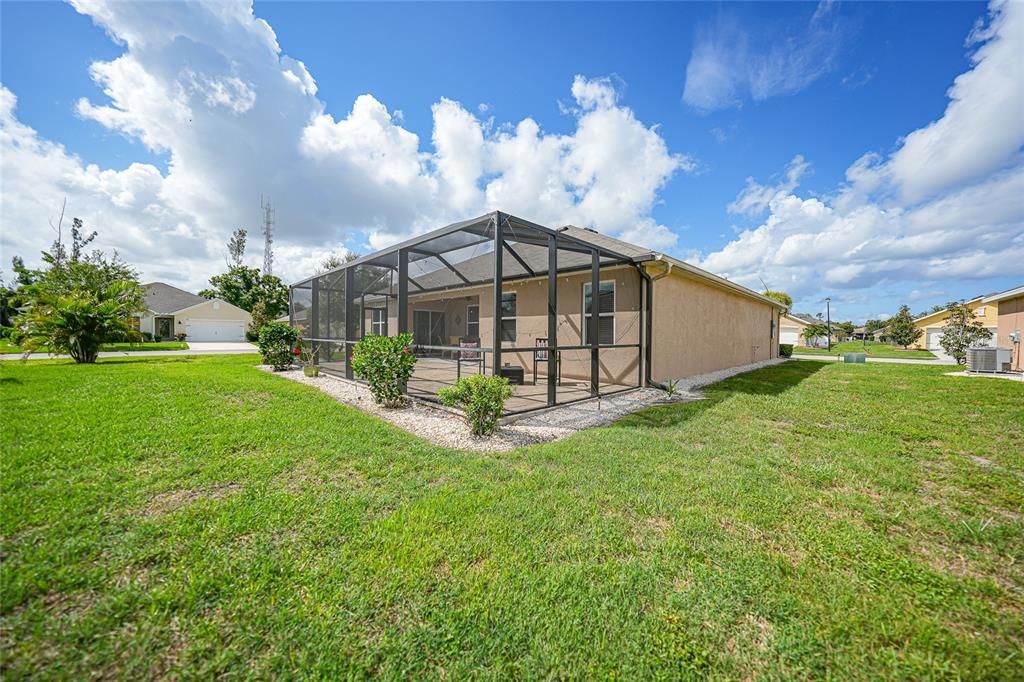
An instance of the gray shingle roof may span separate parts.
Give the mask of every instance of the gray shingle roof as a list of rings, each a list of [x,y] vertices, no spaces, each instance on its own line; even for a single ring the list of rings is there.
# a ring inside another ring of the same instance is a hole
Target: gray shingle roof
[[[154,282],[144,285],[146,305],[148,309],[157,314],[172,314],[178,311],[209,300],[197,295],[161,282]]]
[[[652,249],[629,243],[591,230],[570,225],[566,225],[557,230],[575,238],[633,258],[651,255],[655,253]]]
[[[822,320],[814,316],[807,314],[797,313],[791,312],[787,314],[793,318],[797,319],[810,324],[820,323]]]

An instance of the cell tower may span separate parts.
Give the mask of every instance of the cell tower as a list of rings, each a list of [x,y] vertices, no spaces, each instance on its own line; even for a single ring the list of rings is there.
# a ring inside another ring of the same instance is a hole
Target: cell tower
[[[273,252],[272,248],[275,210],[272,207],[271,202],[269,197],[265,198],[261,194],[261,208],[263,212],[264,257],[263,270],[263,275],[271,275],[273,266]]]

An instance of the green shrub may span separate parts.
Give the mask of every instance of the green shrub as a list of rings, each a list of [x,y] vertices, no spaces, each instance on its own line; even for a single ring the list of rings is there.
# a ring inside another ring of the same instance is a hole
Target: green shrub
[[[375,402],[389,407],[398,407],[404,403],[403,390],[413,372],[417,360],[411,351],[412,333],[402,333],[392,337],[371,335],[363,338],[353,348],[352,366],[356,376],[367,381],[372,396]]]
[[[460,379],[453,386],[440,389],[438,396],[443,404],[461,408],[464,412],[475,436],[492,435],[504,408],[505,401],[514,393],[507,378],[498,376],[472,375]]]
[[[153,334],[150,332],[142,332],[142,334],[143,342],[147,343],[153,341]]]
[[[272,322],[261,327],[259,334],[258,346],[263,358],[264,363],[271,365],[274,371],[283,371],[290,367],[294,358],[293,348],[299,340],[299,330],[284,323]]]
[[[779,344],[779,353],[780,357],[791,357],[793,352],[793,344]]]

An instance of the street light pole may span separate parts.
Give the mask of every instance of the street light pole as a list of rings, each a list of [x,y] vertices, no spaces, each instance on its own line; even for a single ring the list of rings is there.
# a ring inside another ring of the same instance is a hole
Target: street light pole
[[[831,347],[831,333],[830,310],[830,297],[826,297],[827,313],[827,349],[830,353]]]

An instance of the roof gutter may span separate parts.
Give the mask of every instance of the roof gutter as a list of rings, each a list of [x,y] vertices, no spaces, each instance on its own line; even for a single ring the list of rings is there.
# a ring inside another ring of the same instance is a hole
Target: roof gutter
[[[653,262],[659,262],[667,266],[665,272],[657,275],[654,279],[659,279],[666,276],[677,268],[688,274],[707,281],[719,287],[756,300],[784,311],[786,306],[772,299],[766,297],[752,290],[706,271],[702,269],[661,253],[653,252],[633,259],[636,263]]]

